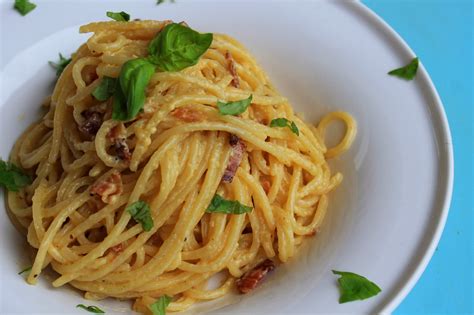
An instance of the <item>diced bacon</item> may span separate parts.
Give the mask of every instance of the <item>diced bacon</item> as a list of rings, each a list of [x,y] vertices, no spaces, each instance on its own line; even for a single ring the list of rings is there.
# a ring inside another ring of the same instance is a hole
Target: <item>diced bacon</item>
[[[221,180],[225,183],[231,183],[240,164],[244,154],[246,147],[244,142],[240,140],[236,135],[230,135],[229,142],[232,148],[232,153],[223,176]]]
[[[236,283],[237,289],[241,292],[239,293],[245,294],[250,292],[256,288],[264,279],[266,275],[270,272],[275,269],[275,263],[271,260],[268,259],[243,275]]]
[[[188,107],[184,106],[186,107],[180,107],[176,109],[171,112],[171,115],[177,118],[186,122],[191,122],[202,121],[203,117],[201,112],[192,108]]]
[[[109,252],[112,252],[116,254],[122,252],[124,249],[123,243],[119,243],[121,244],[118,244],[109,248]]]
[[[116,156],[121,160],[130,161],[131,157],[131,153],[128,146],[126,139],[126,130],[124,125],[121,123],[111,129],[107,136],[112,143],[115,150]]]
[[[226,51],[225,57],[228,62],[228,69],[233,78],[231,82],[231,85],[234,87],[239,88],[240,86],[240,82],[238,74],[236,69],[235,62],[235,61],[229,51]]]
[[[118,196],[122,194],[123,190],[123,185],[120,173],[117,171],[113,171],[109,176],[104,179],[99,180],[91,186],[90,191],[91,194],[100,196],[102,201],[107,204],[113,203]]]
[[[84,122],[83,124],[79,126],[79,130],[83,133],[91,137],[96,135],[101,126],[103,121],[102,114],[99,112],[92,110],[86,110],[80,114],[84,117]]]

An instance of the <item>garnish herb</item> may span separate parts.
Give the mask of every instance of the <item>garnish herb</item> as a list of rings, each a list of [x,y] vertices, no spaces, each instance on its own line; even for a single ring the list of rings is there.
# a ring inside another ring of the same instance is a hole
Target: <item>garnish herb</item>
[[[15,9],[23,16],[27,15],[30,12],[36,8],[36,4],[32,3],[28,0],[15,0],[14,6],[14,10]]]
[[[227,200],[216,193],[211,202],[206,211],[206,212],[211,213],[213,212],[231,214],[241,214],[246,213],[252,211],[253,208],[248,206],[242,205],[239,201],[233,200]]]
[[[78,308],[81,308],[89,312],[94,313],[98,313],[105,314],[105,312],[98,307],[96,306],[87,306],[83,304],[79,304],[75,306]]]
[[[175,23],[167,25],[151,42],[149,46],[149,60],[156,65],[161,71],[175,72],[196,64],[200,58],[209,48],[213,40],[213,33],[202,34],[186,26]]]
[[[165,295],[163,296],[162,296],[158,299],[152,304],[149,307],[152,312],[153,315],[165,315],[167,306],[169,305],[172,299],[172,298],[166,295]]]
[[[64,58],[64,57],[60,52],[59,54],[59,58],[60,58],[58,63],[55,63],[51,61],[49,61],[49,63],[52,67],[56,69],[56,74],[58,78],[69,63],[70,63],[72,59],[70,58]]]
[[[289,119],[283,118],[275,118],[277,119],[273,119],[270,124],[270,127],[288,127],[292,132],[298,136],[299,136],[299,130],[295,123],[292,121],[287,120]]]
[[[126,22],[130,20],[130,15],[127,13],[123,11],[119,12],[113,12],[109,11],[105,13],[107,16],[116,21],[119,21]]]
[[[19,272],[18,275],[22,275],[24,273],[28,273],[32,270],[32,266],[31,266],[29,267],[28,267]]]
[[[151,210],[149,206],[146,202],[140,200],[136,202],[127,207],[126,209],[130,214],[136,222],[140,223],[145,231],[149,231],[153,228],[154,224],[153,220],[151,216]]]
[[[163,3],[167,0],[157,0],[157,3],[156,4],[158,5]],[[175,3],[175,0],[170,0],[170,3]]]
[[[239,101],[229,102],[225,103],[220,101],[217,102],[217,106],[221,115],[238,115],[246,111],[248,107],[251,103],[252,101],[253,95],[251,95],[246,99],[244,99]]]
[[[116,87],[117,81],[117,79],[112,77],[104,76],[99,84],[92,93],[93,97],[100,101],[105,101],[114,95]]]
[[[339,303],[344,303],[353,301],[358,300],[363,300],[374,296],[378,294],[381,290],[377,285],[366,278],[355,273],[332,270],[333,274],[339,275],[341,276],[338,280],[341,295],[340,296]]]
[[[8,191],[12,191],[16,192],[20,189],[28,185],[32,182],[31,177],[27,175],[18,167],[12,163],[6,162],[0,159],[0,186],[4,186]]]
[[[396,76],[403,79],[408,80],[413,80],[416,75],[419,64],[419,59],[416,57],[407,65],[403,67],[396,69],[393,70],[387,73],[390,75]]]

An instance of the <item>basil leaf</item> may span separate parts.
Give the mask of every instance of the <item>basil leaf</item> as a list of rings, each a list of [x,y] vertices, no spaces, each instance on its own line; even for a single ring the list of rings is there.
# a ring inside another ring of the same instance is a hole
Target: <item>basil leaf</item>
[[[158,66],[160,70],[164,71],[175,72],[196,64],[201,56],[205,53],[210,46],[213,40],[213,33],[200,34],[190,28],[180,24],[174,23],[167,25],[151,42],[148,49],[150,56],[148,57],[151,62]]]
[[[123,11],[119,12],[113,12],[109,11],[105,13],[107,14],[106,15],[112,19],[116,21],[121,21],[126,22],[130,20],[130,15],[127,13]]]
[[[396,69],[393,70],[387,73],[390,75],[396,76],[403,79],[408,80],[413,80],[416,75],[419,64],[419,59],[416,57],[407,65],[403,67]]]
[[[19,272],[18,275],[20,275],[24,273],[30,272],[32,270],[32,266],[31,266],[29,267],[28,267]]]
[[[105,101],[109,99],[110,97],[114,95],[117,82],[117,79],[112,77],[104,76],[99,84],[92,93],[93,97],[100,101]]]
[[[49,63],[52,67],[56,69],[56,74],[58,78],[66,67],[72,60],[71,58],[64,58],[64,57],[60,52],[59,54],[59,58],[60,58],[58,63],[55,63],[51,61],[49,61]]]
[[[146,88],[151,78],[155,71],[155,66],[146,59],[142,58],[128,60],[122,67],[119,79],[119,88],[116,88],[114,98],[113,119],[118,120],[129,120],[134,118],[144,106],[146,96],[145,93]]]
[[[30,12],[36,8],[36,4],[32,3],[28,0],[15,0],[14,6],[14,10],[15,9],[23,16],[27,15]]]
[[[158,299],[152,304],[149,307],[152,312],[153,315],[165,315],[167,306],[169,305],[172,299],[172,298],[166,295],[165,295],[163,296],[162,296]]]
[[[357,300],[363,300],[374,296],[381,292],[381,289],[377,285],[366,278],[357,274],[349,272],[338,271],[332,270],[333,274],[340,275],[341,277],[337,279],[339,284],[341,293],[339,303],[344,303]]]
[[[251,95],[246,99],[244,99],[239,101],[229,102],[225,103],[220,101],[217,102],[217,106],[221,115],[238,115],[246,111],[248,107],[251,103],[252,101],[253,95]]]
[[[298,136],[299,136],[299,130],[295,123],[292,121],[287,120],[289,119],[283,118],[275,118],[277,119],[273,119],[270,124],[270,127],[288,127],[292,132]]]
[[[132,204],[125,209],[130,213],[134,220],[142,225],[142,227],[145,231],[149,231],[153,228],[154,224],[153,220],[151,216],[151,210],[149,206],[146,202],[140,200]]]
[[[211,213],[213,212],[231,214],[241,214],[246,213],[252,211],[253,208],[248,206],[242,205],[239,201],[233,200],[227,200],[216,193],[211,202],[206,211],[206,212]]]
[[[15,165],[11,163],[6,162],[0,159],[0,186],[4,186],[8,191],[12,191],[16,192],[20,189],[30,184],[32,180],[30,176],[25,174],[20,168]]]
[[[157,3],[156,4],[158,5],[165,2],[167,0],[157,0]],[[175,3],[175,0],[170,0],[170,3]]]
[[[77,306],[76,304],[76,308],[81,308],[89,312],[94,313],[100,313],[105,314],[105,312],[98,307],[96,306],[87,306],[82,304],[78,304]]]

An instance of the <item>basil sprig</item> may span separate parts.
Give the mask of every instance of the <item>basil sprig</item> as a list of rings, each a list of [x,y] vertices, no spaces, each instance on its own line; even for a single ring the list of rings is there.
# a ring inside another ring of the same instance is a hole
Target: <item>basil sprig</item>
[[[351,272],[347,272],[332,270],[333,274],[342,276],[338,280],[341,295],[340,296],[339,303],[344,303],[359,300],[363,300],[374,296],[381,292],[381,289],[377,285],[366,278],[357,274]]]
[[[117,79],[112,77],[104,76],[101,81],[99,85],[95,88],[92,94],[97,100],[101,101],[105,101],[109,99],[110,97],[114,95],[116,87],[117,81]]]
[[[130,19],[130,15],[127,13],[123,11],[119,12],[113,12],[109,11],[105,13],[108,17],[116,21],[125,22],[129,21]]]
[[[210,204],[206,210],[206,212],[211,213],[213,212],[231,214],[241,214],[246,213],[252,211],[253,207],[246,206],[235,200],[227,200],[218,194],[215,194]]]
[[[153,315],[166,315],[166,309],[167,307],[170,303],[172,299],[172,298],[166,295],[165,295],[163,296],[162,296],[158,299],[152,304],[149,307]]]
[[[153,220],[151,216],[151,210],[149,206],[146,202],[139,200],[126,208],[126,211],[128,211],[135,221],[141,224],[143,229],[146,231],[149,231],[153,228],[154,224]]]
[[[237,115],[241,114],[245,112],[252,101],[253,95],[251,95],[246,99],[241,100],[237,101],[229,102],[224,102],[218,101],[217,104],[218,109],[220,114],[223,115]]]
[[[299,130],[295,123],[292,121],[287,120],[289,119],[283,118],[275,118],[277,119],[273,119],[270,124],[270,127],[288,127],[292,132],[298,136],[299,136]]]
[[[56,74],[58,78],[62,73],[66,67],[72,60],[71,58],[65,58],[60,52],[59,54],[59,62],[57,63],[55,63],[51,61],[49,61],[50,66],[51,66],[56,69]]]
[[[416,75],[418,68],[419,64],[419,60],[416,56],[411,62],[405,66],[397,69],[391,70],[393,71],[388,72],[389,75],[396,76],[403,79],[408,80],[413,80]]]
[[[87,306],[83,304],[79,304],[75,306],[78,308],[81,308],[87,311],[92,313],[105,314],[105,312],[98,307],[96,306]]]
[[[11,163],[6,162],[0,159],[0,186],[4,186],[8,191],[12,191],[16,192],[20,189],[30,184],[32,181],[31,177],[25,174],[20,168],[15,165]]]
[[[14,10],[15,9],[23,16],[27,15],[30,12],[36,8],[36,4],[32,3],[28,0],[15,0],[14,6]]]

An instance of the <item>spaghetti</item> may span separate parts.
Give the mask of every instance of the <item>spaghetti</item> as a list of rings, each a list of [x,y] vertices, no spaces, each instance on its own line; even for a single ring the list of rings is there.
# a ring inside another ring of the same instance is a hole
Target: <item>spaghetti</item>
[[[167,310],[180,311],[199,301],[219,298],[234,290],[236,283],[249,283],[239,278],[268,259],[284,263],[294,256],[300,244],[314,234],[322,222],[328,207],[328,194],[343,180],[340,173],[332,174],[326,159],[339,155],[350,147],[356,134],[356,123],[349,114],[342,112],[330,113],[315,127],[305,123],[294,112],[287,100],[276,92],[267,76],[241,44],[228,36],[215,34],[211,45],[197,64],[178,72],[155,72],[147,88],[144,109],[138,116],[127,122],[113,121],[111,100],[100,102],[91,95],[104,77],[118,78],[122,64],[131,59],[146,55],[149,42],[169,21],[94,22],[80,28],[83,33],[95,33],[77,51],[57,82],[53,94],[44,103],[47,113],[17,140],[10,160],[35,175],[33,183],[18,192],[8,192],[8,205],[14,217],[25,230],[29,244],[38,250],[28,281],[33,285],[43,269],[50,265],[60,275],[53,283],[54,288],[69,284],[85,292],[85,298],[96,300],[110,297],[135,300],[134,310],[149,313],[149,305],[164,294],[174,297]],[[251,207],[252,211],[242,214],[209,213],[205,211],[216,194]],[[147,230],[135,222],[126,208],[140,199],[150,205],[153,227]],[[239,116],[220,115],[216,107],[218,100],[236,101],[248,98],[251,93],[254,98],[247,110]],[[324,141],[326,127],[334,120],[345,122],[347,132],[336,147],[326,148]],[[297,125],[299,136],[287,128],[269,127],[274,118],[285,118]],[[207,281],[218,272],[227,276],[218,289],[208,290]]]

